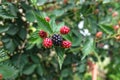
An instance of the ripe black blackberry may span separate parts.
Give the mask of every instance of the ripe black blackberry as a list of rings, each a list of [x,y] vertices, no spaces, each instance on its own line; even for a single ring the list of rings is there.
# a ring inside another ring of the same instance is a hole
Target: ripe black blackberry
[[[61,35],[59,34],[54,34],[52,37],[52,41],[55,46],[61,46],[63,39]]]

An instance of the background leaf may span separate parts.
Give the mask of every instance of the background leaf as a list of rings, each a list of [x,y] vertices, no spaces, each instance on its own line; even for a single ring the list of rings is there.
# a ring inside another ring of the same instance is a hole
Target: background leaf
[[[100,24],[99,26],[105,33],[109,34],[113,34],[114,32],[114,30],[112,26],[110,25]]]
[[[57,55],[57,57],[59,64],[60,69],[62,69],[62,65],[65,57],[64,56],[64,49],[60,48],[61,47],[57,47],[55,48]]]
[[[82,50],[83,54],[82,60],[83,59],[88,55],[91,53],[93,53],[95,51],[95,47],[93,38],[92,38],[88,39],[88,40],[84,45]]]
[[[26,69],[24,69],[23,73],[27,75],[29,75],[33,73],[36,67],[36,65],[30,65],[32,66],[27,67],[29,66],[26,66]]]
[[[46,20],[40,16],[36,14],[35,15],[38,22],[38,24],[40,28],[41,29],[42,29],[47,32],[52,33],[54,32],[52,30],[51,27],[47,21],[46,23]]]
[[[8,55],[9,52],[6,50],[1,48],[0,51],[0,62],[2,62],[10,58]]]
[[[3,76],[4,79],[16,79],[14,78],[16,77],[18,73],[18,69],[17,71],[14,67],[7,64],[0,63],[0,72]]]
[[[1,26],[0,29],[0,33],[7,31],[8,31],[9,27],[7,26]]]

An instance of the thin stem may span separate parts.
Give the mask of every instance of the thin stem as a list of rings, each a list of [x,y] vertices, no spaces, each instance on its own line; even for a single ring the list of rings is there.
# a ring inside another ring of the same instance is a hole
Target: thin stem
[[[97,52],[94,52],[94,53],[98,60],[99,65],[102,63],[100,57]]]
[[[115,34],[106,38],[98,40],[96,40],[96,42],[100,42],[106,40],[114,38],[118,35],[120,35],[120,33],[116,34]]]

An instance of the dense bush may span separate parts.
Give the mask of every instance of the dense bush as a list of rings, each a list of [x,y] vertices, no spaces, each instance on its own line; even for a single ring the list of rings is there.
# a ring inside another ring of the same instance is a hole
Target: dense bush
[[[120,76],[119,72],[120,62],[119,58],[120,56],[120,45],[119,47],[120,41],[120,14],[119,16],[120,8],[120,0],[2,0],[0,3],[0,80],[58,80],[91,80],[96,74],[93,70],[95,65],[98,67],[96,71],[98,73],[97,76],[97,80],[119,80]]]

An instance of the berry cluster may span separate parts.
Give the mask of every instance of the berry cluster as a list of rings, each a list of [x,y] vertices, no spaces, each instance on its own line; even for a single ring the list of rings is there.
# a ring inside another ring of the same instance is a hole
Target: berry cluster
[[[72,44],[70,43],[72,42],[63,40],[62,36],[60,35],[64,35],[69,33],[70,32],[70,28],[66,26],[62,26],[60,29],[60,34],[53,34],[49,39],[48,36],[47,32],[43,31],[45,30],[40,30],[39,32],[39,36],[43,39],[43,43],[42,43],[45,48],[49,48],[53,46],[53,45],[56,46],[60,46],[64,48],[70,48]],[[45,17],[45,19],[48,23],[50,20],[50,18],[49,17]]]

